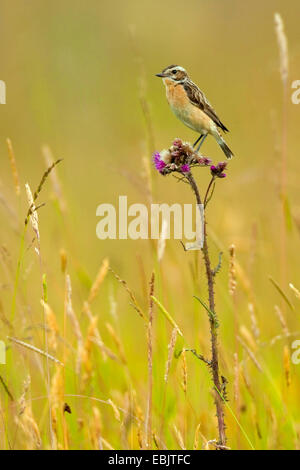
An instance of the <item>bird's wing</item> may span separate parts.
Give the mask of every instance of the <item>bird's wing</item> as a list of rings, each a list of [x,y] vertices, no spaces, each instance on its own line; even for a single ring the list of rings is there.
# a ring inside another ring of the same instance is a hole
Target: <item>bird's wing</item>
[[[213,108],[210,104],[203,92],[199,89],[197,85],[192,82],[193,81],[187,80],[183,85],[186,92],[191,103],[199,108],[207,114],[223,131],[228,132],[228,130],[225,126],[221,121]]]

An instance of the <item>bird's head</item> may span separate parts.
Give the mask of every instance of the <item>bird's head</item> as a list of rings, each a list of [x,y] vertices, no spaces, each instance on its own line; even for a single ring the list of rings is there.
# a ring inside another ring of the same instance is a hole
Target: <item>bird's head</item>
[[[177,65],[171,65],[167,67],[160,73],[155,75],[158,77],[165,79],[169,79],[175,82],[179,83],[183,83],[188,77],[186,70],[182,67]]]

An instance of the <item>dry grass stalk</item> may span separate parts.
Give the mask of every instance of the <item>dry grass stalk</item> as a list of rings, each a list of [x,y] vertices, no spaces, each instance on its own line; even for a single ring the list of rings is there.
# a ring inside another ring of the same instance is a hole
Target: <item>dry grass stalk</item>
[[[139,405],[137,399],[137,395],[136,390],[132,389],[131,391],[132,407],[133,409],[131,410],[130,417],[132,420],[135,416],[138,423],[144,423],[144,417],[142,409]]]
[[[254,305],[251,302],[250,304],[249,302],[248,307],[250,313],[251,325],[252,332],[254,337],[257,342],[258,340],[260,335],[260,331],[258,325],[257,319],[255,313]]]
[[[145,315],[139,305],[132,290],[128,287],[128,285],[125,280],[121,279],[110,267],[109,269],[117,280],[119,282],[122,284],[129,295],[130,298],[132,302],[132,304],[131,304],[140,316],[145,322],[149,322],[148,321]]]
[[[39,226],[38,223],[38,216],[35,204],[34,205],[34,200],[30,187],[28,183],[26,183],[25,186],[28,201],[29,205],[29,213],[28,211],[29,219],[30,221],[33,229],[37,237],[38,241],[40,240]]]
[[[13,149],[12,143],[10,139],[8,137],[6,140],[7,144],[9,157],[10,161],[11,167],[14,183],[16,194],[18,196],[19,196],[21,191],[19,177],[17,169],[15,155]]]
[[[240,396],[240,379],[239,381],[240,375],[240,367],[237,353],[234,353],[234,399],[237,405],[237,408],[239,408]]]
[[[199,423],[196,428],[194,437],[193,450],[198,450],[199,446],[199,442],[200,430],[201,426],[200,423]]]
[[[153,304],[154,286],[155,276],[153,272],[150,280],[149,299],[149,318],[147,330],[148,361],[148,393],[146,426],[147,448],[150,449],[152,448],[152,398],[153,376]]]
[[[102,354],[105,358],[104,361],[108,357],[113,360],[118,362],[122,362],[116,354],[112,352],[112,350],[105,345],[102,340],[99,339],[95,337],[90,337],[91,341],[100,348]]]
[[[88,328],[86,340],[83,347],[82,346],[81,357],[81,361],[85,369],[85,373],[83,377],[84,382],[86,382],[90,380],[92,375],[93,370],[92,359],[92,349],[93,343],[92,339],[95,335],[95,331],[97,326],[98,317],[92,317]]]
[[[53,439],[53,446],[56,450],[62,448],[59,442],[58,419],[58,415],[60,416],[62,427],[64,442],[63,448],[66,449],[68,448],[68,434],[67,427],[63,412],[64,400],[65,378],[63,369],[59,367],[56,367],[56,371],[52,378],[50,391],[51,415],[51,420]]]
[[[255,351],[257,350],[257,344],[253,336],[249,330],[245,325],[241,325],[240,328],[240,333],[252,350]]]
[[[291,290],[292,290],[296,297],[296,298],[300,299],[300,291],[291,283],[289,283],[289,286]]]
[[[97,344],[99,348],[100,347],[102,355],[104,362],[107,358],[107,356],[116,361],[117,357],[103,342],[98,328],[97,326],[95,329],[95,337],[90,339]],[[86,314],[90,321],[91,321],[92,317],[93,317],[92,313],[90,309],[90,306],[88,302],[84,302],[83,308],[83,312]]]
[[[107,403],[110,404],[113,410],[114,414],[115,417],[118,422],[121,422],[121,418],[119,410],[115,403],[110,399],[109,400],[108,398]]]
[[[160,450],[159,439],[155,432],[152,433],[152,437],[155,447],[159,450]]]
[[[123,364],[127,364],[127,362],[123,346],[120,338],[115,330],[111,324],[107,322],[105,325],[112,339],[116,346],[118,351],[119,357]]]
[[[46,320],[46,326],[49,330],[48,340],[48,344],[55,352],[57,348],[57,338],[59,334],[59,330],[55,315],[53,311],[49,305],[43,300],[41,300],[41,304],[43,307],[45,312]]]
[[[275,312],[278,318],[285,336],[289,336],[290,334],[287,324],[286,320],[283,313],[279,307],[280,306],[275,305],[274,310],[275,308]]]
[[[284,85],[287,86],[289,68],[288,51],[288,44],[287,37],[284,30],[284,24],[281,16],[278,12],[274,14],[275,30],[278,44],[280,60],[280,71],[281,79]]]
[[[113,446],[112,448],[112,446],[107,440],[102,437],[100,437],[101,445],[102,448],[103,446],[108,450],[115,450]]]
[[[44,173],[36,190],[32,196],[32,194],[30,188],[28,184],[25,185],[28,199],[30,205],[26,215],[25,222],[25,226],[27,226],[29,219],[31,219],[32,214],[36,212],[38,208],[42,206],[43,204],[37,207],[36,208],[35,203],[48,177],[57,164],[59,164],[62,160],[60,159],[53,163]]]
[[[96,450],[103,450],[103,447],[101,439],[102,431],[102,422],[100,410],[96,407],[92,407],[92,411],[93,417],[91,428],[91,436],[93,447]]]
[[[166,364],[166,369],[164,377],[164,380],[166,384],[168,383],[169,373],[171,365],[175,347],[177,336],[177,330],[175,327],[172,331],[171,338],[168,347],[168,356]]]
[[[284,365],[285,377],[287,387],[289,387],[291,384],[291,373],[290,354],[289,348],[286,344],[283,349],[283,361]]]
[[[235,246],[233,243],[229,248],[229,286],[228,284],[229,289],[229,293],[232,297],[233,296],[235,292],[237,284],[236,277],[236,272],[235,253]]]
[[[83,337],[78,319],[77,318],[73,309],[72,302],[72,288],[70,276],[67,273],[66,278],[66,312],[71,322],[73,327],[74,333],[78,341],[82,342]]]
[[[268,438],[267,447],[268,449],[272,449],[277,448],[278,444],[278,426],[280,429],[280,425],[279,427],[276,415],[272,407],[267,405],[267,408],[268,414],[270,418],[271,423],[271,427]]]
[[[66,316],[70,319],[73,329],[75,335],[77,340],[77,347],[76,364],[75,368],[78,375],[79,375],[81,369],[81,365],[83,346],[83,337],[78,319],[73,309],[72,302],[72,288],[70,276],[67,273],[66,278],[66,282],[65,305]]]
[[[42,176],[42,177],[38,186],[38,187],[33,196],[34,202],[37,199],[48,177],[56,166],[57,165],[63,160],[61,159],[59,159],[51,164],[46,170]]]
[[[256,358],[253,352],[239,336],[237,336],[237,338],[240,343],[243,347],[245,351],[246,351],[248,355],[255,365],[260,372],[263,372],[262,368],[260,364]]]
[[[107,258],[105,258],[102,263],[99,270],[95,280],[90,290],[90,292],[88,298],[88,303],[91,304],[96,297],[99,291],[100,287],[104,280],[107,274],[109,267],[109,262]]]
[[[51,384],[51,388],[50,393],[51,393],[52,401],[53,406],[60,405],[58,404],[63,403],[64,399],[64,387],[63,372],[61,368],[57,367],[56,366],[56,371],[52,378]]]
[[[139,448],[142,450],[147,448],[147,443],[145,443],[145,441],[144,437],[143,432],[140,425],[138,423],[137,428],[137,437]]]
[[[284,24],[281,16],[279,13],[275,13],[274,17],[275,27],[279,51],[279,62],[280,74],[283,85],[283,98],[282,131],[282,143],[280,181],[280,196],[282,208],[280,231],[280,256],[281,278],[281,285],[285,285],[287,278],[287,235],[286,212],[286,208],[288,203],[287,196],[287,175],[288,153],[288,99],[289,101],[288,92],[289,58],[288,55],[288,44],[287,37],[284,30]]]
[[[176,439],[179,446],[182,450],[186,450],[186,449],[182,435],[178,428],[177,428],[175,424],[174,423],[173,429],[174,427],[175,435]]]
[[[182,364],[182,380],[181,385],[186,398],[187,396],[187,370],[186,353],[184,349],[181,354]]]
[[[39,429],[33,414],[31,405],[31,401],[26,399],[26,398],[31,382],[29,374],[27,378],[24,382],[24,387],[23,392],[19,400],[18,404],[20,409],[18,414],[16,418],[17,424],[21,429],[25,436],[26,450],[36,450],[41,448],[42,443]]]
[[[251,294],[251,288],[252,290],[251,282],[245,270],[237,260],[235,260],[235,266],[237,277],[237,278],[239,281],[239,285],[243,288],[246,293]]]
[[[250,395],[255,402],[256,398],[252,387],[251,384],[248,373],[246,369],[246,364],[244,361],[243,366],[241,369],[242,376],[246,387]]]
[[[52,404],[50,412],[51,419],[52,433],[52,449],[54,450],[58,450],[58,430],[57,407]]]
[[[253,426],[256,430],[258,438],[262,440],[262,436],[259,423],[259,419],[256,405],[255,403],[251,403],[251,412],[253,424]]]
[[[208,441],[201,431],[201,426],[200,422],[197,426],[195,433],[193,448],[193,450],[198,450],[199,446],[199,438],[200,436],[202,441],[204,444],[205,451],[206,450],[210,450],[209,447]]]
[[[60,209],[63,214],[66,210],[66,202],[63,196],[63,194],[60,182],[57,175],[56,169],[53,169],[55,170],[51,172],[50,177],[52,184],[53,190],[59,204]],[[52,153],[50,149],[46,144],[42,148],[42,153],[44,157],[47,168],[51,167],[54,163],[54,159]]]
[[[236,351],[233,356],[234,360],[234,381],[233,388],[235,407],[237,420],[240,421],[241,403],[240,382],[240,366],[238,354]],[[239,427],[236,428],[237,432],[237,442],[239,448],[240,433],[240,431]]]
[[[60,365],[61,366],[65,365],[63,363],[53,356],[42,350],[30,344],[24,342],[13,337],[7,336],[8,339],[14,343],[25,348],[30,350],[43,356],[54,362]]]

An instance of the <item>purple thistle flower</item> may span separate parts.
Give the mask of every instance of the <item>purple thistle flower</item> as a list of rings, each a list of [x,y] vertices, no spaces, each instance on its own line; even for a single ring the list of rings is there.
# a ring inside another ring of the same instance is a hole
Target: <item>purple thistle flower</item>
[[[153,162],[156,163],[160,160],[160,156],[159,152],[155,152],[153,155]]]
[[[213,165],[210,168],[212,176],[220,178],[225,178],[227,174],[222,171],[226,168],[227,164],[226,162],[219,162],[217,166]]]
[[[155,152],[153,156],[153,160],[156,170],[158,170],[160,173],[166,165],[166,163],[162,160],[161,159],[160,154],[159,152]]]
[[[184,173],[189,173],[190,171],[190,166],[187,164],[185,164],[181,166],[181,171]]]
[[[155,165],[157,170],[160,171],[166,166],[165,162],[161,160],[159,160]]]

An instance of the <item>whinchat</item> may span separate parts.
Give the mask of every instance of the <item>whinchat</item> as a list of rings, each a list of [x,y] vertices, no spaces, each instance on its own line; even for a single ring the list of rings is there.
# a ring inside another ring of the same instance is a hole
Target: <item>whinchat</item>
[[[189,77],[186,71],[183,67],[175,65],[170,65],[160,73],[155,75],[162,78],[165,86],[167,99],[172,110],[177,117],[187,126],[200,134],[200,136],[194,144],[194,148],[199,143],[197,150],[198,151],[208,134],[212,135],[220,146],[228,159],[232,158],[233,154],[220,133],[219,128],[224,132],[228,132],[228,130],[219,118],[202,91],[198,87]]]

